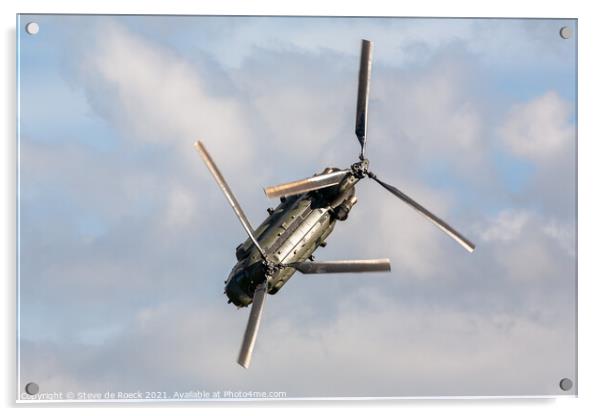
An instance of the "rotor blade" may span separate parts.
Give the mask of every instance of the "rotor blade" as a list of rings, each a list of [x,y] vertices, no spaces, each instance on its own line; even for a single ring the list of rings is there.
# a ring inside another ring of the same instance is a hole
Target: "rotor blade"
[[[473,252],[475,248],[475,245],[444,221],[429,211],[424,207],[405,194],[395,187],[384,182],[377,178],[374,174],[370,173],[369,176],[400,199],[408,204],[433,223],[461,245],[469,252]]]
[[[261,283],[256,288],[254,293],[252,306],[239,355],[238,362],[243,368],[249,368],[250,362],[256,339],[267,292],[267,283]]]
[[[357,106],[356,113],[356,135],[360,143],[361,147],[360,159],[364,160],[364,155],[366,143],[367,119],[368,107],[369,89],[372,61],[372,42],[367,40],[362,40],[362,45],[360,63],[359,79],[358,84]]]
[[[371,259],[367,260],[346,260],[338,261],[316,262],[310,262],[312,261],[287,264],[292,267],[304,274],[333,273],[350,273],[373,272],[389,272],[391,268],[389,259]]]
[[[249,237],[261,254],[264,259],[266,258],[266,254],[253,235],[253,230],[246,216],[224,178],[209,154],[203,145],[201,141],[196,141],[194,145],[203,159],[217,183],[225,195],[228,201]]]
[[[342,170],[329,173],[317,175],[312,177],[295,181],[264,188],[265,194],[270,198],[293,195],[299,194],[336,185],[340,183],[343,178],[349,173],[349,170]]]

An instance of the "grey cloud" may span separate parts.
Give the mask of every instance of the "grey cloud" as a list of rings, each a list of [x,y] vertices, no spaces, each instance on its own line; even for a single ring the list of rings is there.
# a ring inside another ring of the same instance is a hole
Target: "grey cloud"
[[[282,313],[268,312],[257,349],[255,366],[247,372],[232,364],[241,327],[232,311],[218,310],[213,312],[190,304],[163,305],[140,314],[128,329],[101,347],[57,344],[42,348],[28,342],[24,345],[25,372],[38,380],[45,390],[124,391],[169,389],[169,393],[194,389],[219,390],[237,389],[244,390],[286,391],[289,397],[435,395],[506,395],[557,394],[555,380],[571,372],[570,363],[573,350],[565,335],[566,326],[547,325],[502,314],[486,318],[438,308],[408,307],[374,296],[361,293],[339,304],[340,312],[334,321],[314,323],[313,327],[301,329]],[[529,371],[517,379],[516,375],[520,370]],[[549,366],[549,362],[558,362],[559,366]],[[304,364],[291,366],[291,362]],[[485,379],[489,382],[474,382]]]

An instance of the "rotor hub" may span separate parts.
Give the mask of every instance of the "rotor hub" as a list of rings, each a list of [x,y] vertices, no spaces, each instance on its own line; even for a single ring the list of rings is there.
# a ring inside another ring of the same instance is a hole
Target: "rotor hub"
[[[351,169],[352,173],[355,177],[359,179],[363,178],[368,175],[369,161],[368,159],[364,159],[351,165]]]
[[[266,279],[267,280],[283,267],[284,266],[280,263],[276,263],[268,259],[264,259],[262,262],[263,266],[264,266]]]

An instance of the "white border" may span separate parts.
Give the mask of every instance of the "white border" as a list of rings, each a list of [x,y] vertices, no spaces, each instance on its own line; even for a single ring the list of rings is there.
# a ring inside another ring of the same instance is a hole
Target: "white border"
[[[15,115],[15,13],[218,14],[281,15],[299,14],[303,15],[392,16],[524,17],[579,18],[579,209],[579,399],[513,399],[467,400],[463,398],[407,401],[395,400],[386,402],[345,399],[336,402],[322,401],[316,404],[296,400],[271,402],[182,403],[181,411],[195,411],[197,406],[208,407],[217,412],[241,413],[240,406],[249,407],[243,412],[280,413],[280,407],[287,407],[287,413],[307,413],[306,407],[344,407],[346,413],[364,414],[369,409],[384,413],[399,413],[399,407],[432,413],[444,405],[446,413],[473,413],[508,414],[509,408],[527,410],[533,414],[601,413],[602,398],[598,390],[602,346],[599,326],[601,286],[598,241],[601,206],[598,178],[602,178],[599,118],[600,82],[598,74],[602,73],[598,40],[602,39],[598,16],[591,2],[567,1],[548,1],[539,3],[511,0],[496,3],[458,0],[452,2],[423,0],[396,4],[379,0],[359,3],[311,0],[291,2],[253,1],[192,2],[187,0],[151,1],[100,0],[87,2],[58,0],[52,1],[4,0],[0,6],[5,48],[2,68],[5,96],[1,102],[5,133],[1,151],[3,179],[0,183],[3,197],[2,214],[4,235],[0,264],[5,265],[3,330],[5,335],[1,344],[4,362],[0,388],[3,406],[13,407],[16,375],[15,356],[15,235],[16,231],[15,216]],[[163,412],[162,402],[140,403],[115,409],[115,404],[95,404],[91,407],[86,403],[75,402],[65,409],[64,403],[44,403],[19,410],[21,414],[45,406],[45,412],[80,413],[79,408],[86,407],[86,413],[98,414],[111,406],[111,412],[135,412],[154,413]],[[154,408],[139,408],[145,404]]]
[[[516,399],[523,400],[540,399],[551,400],[565,398],[576,398],[578,395],[536,395],[534,396],[401,396],[379,397],[302,397],[288,398],[266,399],[241,398],[221,399],[159,399],[155,400],[149,399],[130,399],[116,400],[118,399],[97,400],[17,400],[17,404],[48,404],[52,403],[56,404],[67,403],[71,404],[76,403],[83,404],[96,403],[94,404],[109,403],[117,403],[121,404],[128,403],[142,403],[152,405],[158,403],[189,403],[220,402],[224,403],[235,402],[288,402],[321,401],[388,401],[423,400],[427,401],[434,400],[495,400]]]

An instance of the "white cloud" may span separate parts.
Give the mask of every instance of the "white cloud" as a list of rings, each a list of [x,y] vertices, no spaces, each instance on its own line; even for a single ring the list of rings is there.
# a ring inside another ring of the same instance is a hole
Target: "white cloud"
[[[171,231],[180,230],[181,232],[181,227],[189,226],[201,213],[196,196],[192,191],[181,186],[175,185],[169,192],[167,199],[167,204],[165,220],[166,229]]]
[[[509,110],[497,131],[501,143],[509,153],[525,161],[533,168],[533,172],[526,181],[524,192],[519,197],[523,205],[535,207],[562,222],[575,222],[576,212],[576,181],[577,141],[575,123],[572,119],[576,110],[573,104],[559,96],[553,89],[529,101],[516,104]]]
[[[550,91],[528,102],[515,105],[510,111],[500,131],[502,139],[511,151],[518,156],[537,161],[544,161],[553,158],[566,151],[575,139],[575,130],[569,119],[571,112],[571,106],[554,91]]]
[[[97,30],[102,34],[88,51],[80,65],[80,73],[90,101],[95,110],[121,129],[125,140],[133,139],[141,143],[165,145],[178,151],[182,162],[196,168],[200,162],[192,147],[193,140],[203,139],[225,167],[244,165],[253,154],[253,148],[247,139],[250,129],[247,117],[239,101],[232,97],[212,93],[208,80],[201,80],[199,73],[189,61],[170,50],[155,44],[115,23],[106,23]]]
[[[442,49],[459,44],[492,67],[515,68],[518,62],[524,66],[551,65],[571,65],[566,55],[572,52],[572,42],[562,41],[558,35],[559,28],[563,26],[573,27],[575,22],[570,20],[504,19],[452,19],[374,18],[370,19],[314,18],[293,19],[289,17],[279,18],[248,18],[238,17],[229,22],[231,26],[227,26],[221,21],[208,18],[203,22],[204,32],[211,41],[202,43],[200,47],[209,52],[223,64],[229,67],[243,67],[244,60],[255,53],[257,48],[267,48],[275,51],[296,50],[313,53],[326,50],[349,55],[356,55],[359,39],[369,39],[375,42],[375,52],[379,57],[380,61],[388,65],[403,66],[427,61]],[[224,30],[224,28],[234,26],[235,30]],[[235,49],[231,48],[232,43],[239,46]],[[197,33],[197,26],[190,33]]]
[[[534,212],[525,210],[506,210],[501,212],[487,222],[478,227],[481,240],[494,247],[494,257],[503,271],[506,278],[521,280],[535,280],[549,281],[555,279],[559,274],[570,273],[563,278],[569,279],[573,274],[571,267],[574,263],[574,236],[571,232],[574,226],[571,222],[561,223],[557,220],[544,217]]]
[[[563,247],[567,254],[571,257],[576,258],[576,249],[575,245],[576,241],[576,224],[572,221],[564,223],[556,220],[550,220],[550,222],[545,225],[543,229],[544,233],[554,239],[557,243]]]
[[[396,275],[404,279],[442,278],[445,274],[445,258],[451,254],[456,247],[452,247],[455,243],[437,228],[412,208],[396,198],[383,189],[376,189],[378,201],[369,210],[376,214],[372,221],[376,222],[378,228],[374,235],[375,240],[372,246],[377,246],[391,256]],[[445,200],[445,196],[432,191],[425,187],[413,185],[403,190],[441,217],[445,218],[449,202]],[[375,188],[381,188],[373,182]]]
[[[472,80],[476,75],[471,58],[463,49],[456,53],[446,52],[437,55],[424,66],[406,69],[384,68],[378,73],[375,69],[371,93],[374,99],[371,116],[369,157],[374,154],[377,158],[395,157],[397,164],[388,163],[398,171],[402,169],[416,177],[416,171],[441,168],[472,182],[491,180],[491,174],[488,168],[488,136],[484,121],[486,109]]]
[[[25,373],[43,387],[44,391],[104,391],[160,389],[169,381],[170,390],[264,390],[286,391],[290,397],[309,396],[364,396],[467,395],[558,394],[557,383],[561,377],[575,377],[570,364],[574,348],[571,337],[566,337],[567,323],[549,325],[532,319],[503,314],[488,316],[438,308],[413,308],[372,294],[358,293],[340,303],[339,312],[334,321],[314,322],[309,327],[297,321],[300,315],[273,310],[270,296],[257,344],[253,364],[249,370],[242,370],[235,361],[248,311],[187,304],[168,304],[140,311],[136,319],[119,335],[109,339],[101,346],[56,345],[44,348],[29,343],[25,345]]]
[[[521,211],[517,212],[512,210],[505,210],[500,213],[494,218],[486,229],[482,231],[481,236],[483,240],[488,242],[495,241],[511,241],[516,240],[521,233],[525,225],[530,218],[530,214],[525,211]]]

